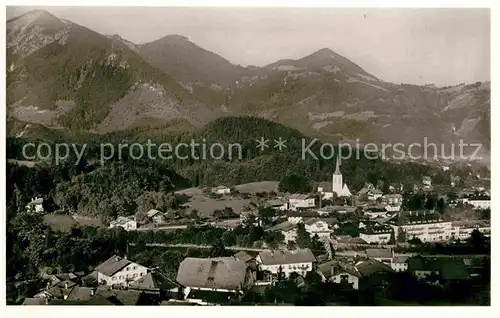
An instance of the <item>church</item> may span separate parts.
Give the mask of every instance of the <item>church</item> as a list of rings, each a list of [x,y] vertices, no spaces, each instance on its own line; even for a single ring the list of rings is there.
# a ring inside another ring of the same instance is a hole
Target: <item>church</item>
[[[327,182],[323,182],[319,183],[317,190],[321,194],[323,199],[328,199],[332,198],[334,193],[336,193],[338,197],[348,197],[352,196],[351,192],[347,186],[343,181],[343,177],[340,171],[339,163],[339,159],[337,158],[335,171],[332,177],[332,183]]]

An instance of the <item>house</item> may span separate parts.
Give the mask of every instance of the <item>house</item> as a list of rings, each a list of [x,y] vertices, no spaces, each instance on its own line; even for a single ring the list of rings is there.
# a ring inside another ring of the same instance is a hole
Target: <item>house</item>
[[[481,221],[452,221],[451,235],[451,239],[458,240],[465,240],[471,237],[471,233],[475,230],[477,230],[487,237],[491,235],[491,228],[489,224],[485,222]]]
[[[318,272],[322,278],[323,281],[328,281],[348,287],[358,291],[359,288],[359,280],[363,277],[357,270],[354,266],[348,264],[344,264],[335,260],[334,260],[318,265]]]
[[[215,187],[211,189],[211,191],[212,193],[224,195],[232,193],[230,188],[226,186],[221,185],[216,187]]]
[[[403,198],[401,194],[387,194],[382,196],[382,202],[388,205],[395,206],[401,206],[402,202],[403,202]]]
[[[135,219],[133,218],[122,217],[120,216],[114,221],[110,222],[110,224],[109,228],[120,227],[127,231],[132,231],[137,229],[137,223]]]
[[[107,301],[114,305],[136,306],[137,305],[152,305],[152,303],[144,293],[136,290],[114,289],[109,286],[98,286],[93,297],[89,301],[90,304],[95,301],[99,303],[105,303],[107,299]]]
[[[54,299],[66,299],[73,289],[77,284],[75,282],[67,280],[63,280],[65,281],[61,281],[54,285],[49,287],[49,286],[44,290],[34,295],[34,298],[40,298],[49,300]]]
[[[182,299],[182,286],[176,282],[171,280],[161,273],[156,271],[152,271],[141,277],[137,280],[130,283],[128,287],[129,290],[134,290],[142,292],[156,299],[157,303],[165,299]]]
[[[425,188],[425,186],[431,186],[432,184],[432,182],[431,177],[427,176],[423,176],[422,178],[422,182]]]
[[[304,223],[305,229],[311,236],[318,235],[318,237],[323,238],[321,237],[328,238],[329,238],[332,232],[329,228],[329,226],[327,222],[318,218],[313,218],[306,220]]]
[[[356,290],[363,288],[367,288],[379,286],[384,286],[389,282],[388,278],[394,271],[387,265],[372,259],[370,260],[358,262],[355,266],[334,260],[318,265],[318,272],[323,280],[327,280],[335,283],[344,285]]]
[[[372,189],[367,192],[367,196],[368,200],[373,201],[375,201],[383,196],[383,192],[381,190],[377,189]]]
[[[315,207],[315,198],[312,196],[304,194],[292,194],[289,198],[289,200],[288,205],[290,210],[295,211],[299,208],[310,208]]]
[[[377,260],[378,261],[385,264],[391,264],[393,259],[393,253],[391,249],[375,248],[370,248],[365,251],[368,258]]]
[[[261,272],[267,271],[276,275],[281,272],[287,277],[293,272],[303,276],[308,272],[313,270],[313,266],[316,262],[316,259],[310,249],[300,249],[292,251],[272,250],[261,251],[256,258],[258,267]]]
[[[365,289],[382,288],[386,287],[389,283],[392,276],[394,272],[390,266],[374,259],[369,259],[369,260],[358,262],[355,266],[356,270],[361,274],[361,278],[359,284],[359,289]]]
[[[42,197],[36,197],[31,200],[26,207],[27,212],[43,213],[44,211],[43,203],[44,201]]]
[[[374,219],[386,216],[388,212],[386,208],[381,206],[368,206],[370,207],[365,207],[363,210],[363,214],[368,217],[372,219]]]
[[[444,221],[439,214],[432,211],[422,211],[402,211],[394,218],[386,222],[393,227],[396,239],[402,233],[404,234],[407,241],[413,239],[418,239],[424,242],[436,242],[449,240],[451,237],[452,227],[450,221]]]
[[[407,271],[408,267],[408,261],[407,263],[408,257],[409,256],[401,256],[397,255],[399,256],[394,256],[391,263],[391,268],[396,272],[400,272]]]
[[[150,209],[146,214],[147,218],[151,220],[156,224],[160,224],[164,222],[164,218],[163,214],[159,211],[155,209]]]
[[[348,197],[352,196],[352,195],[346,183],[343,182],[343,177],[339,167],[340,161],[337,157],[336,164],[336,168],[332,176],[332,183],[326,182],[321,182],[317,187],[317,192],[321,195],[323,199],[330,199],[334,197],[334,193],[338,197]]]
[[[242,290],[253,283],[252,276],[244,261],[233,258],[196,258],[188,257],[182,261],[179,267],[176,281],[184,287],[184,297],[188,300],[195,302],[201,302],[199,291],[203,291],[223,293],[230,295],[236,295],[241,294]]]
[[[359,237],[369,244],[386,244],[390,243],[394,230],[390,226],[382,225],[375,224],[375,225],[364,226],[360,231]]]
[[[85,301],[89,300],[93,297],[95,293],[95,289],[90,287],[87,287],[75,286],[68,295],[66,299],[71,301],[75,300],[80,301]]]
[[[295,241],[297,236],[297,224],[286,221],[281,223],[280,223],[266,230],[269,231],[278,231],[282,233],[284,237],[284,242],[286,243],[290,241],[296,242]]]
[[[97,280],[99,285],[115,286],[113,285],[122,286],[128,286],[132,282],[137,280],[148,274],[148,268],[116,255],[114,255],[95,268],[97,275]]]
[[[288,205],[287,203],[277,199],[273,199],[271,200],[267,200],[264,205],[267,207],[270,207],[276,210],[278,210],[283,211],[288,209]]]

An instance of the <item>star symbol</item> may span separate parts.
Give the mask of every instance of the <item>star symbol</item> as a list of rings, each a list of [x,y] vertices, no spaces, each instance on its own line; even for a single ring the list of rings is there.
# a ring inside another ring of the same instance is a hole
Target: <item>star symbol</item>
[[[256,148],[260,148],[261,151],[265,150],[264,149],[269,147],[268,142],[271,140],[266,139],[263,137],[261,137],[259,141],[259,139],[255,139],[255,140],[257,143],[257,144]]]
[[[274,140],[275,144],[274,148],[278,148],[280,152],[283,148],[284,148],[288,147],[285,145],[286,141],[287,140],[283,140],[280,136],[278,140]]]

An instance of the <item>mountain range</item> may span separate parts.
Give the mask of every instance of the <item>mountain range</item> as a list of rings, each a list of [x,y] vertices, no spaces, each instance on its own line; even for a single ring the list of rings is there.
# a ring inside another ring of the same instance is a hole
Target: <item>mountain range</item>
[[[348,59],[326,47],[298,60],[284,59],[263,67],[244,67],[237,65],[214,53],[201,48],[184,36],[170,35],[146,44],[135,44],[116,35],[103,35],[67,20],[60,19],[46,11],[35,10],[7,21],[7,126],[9,135],[29,134],[41,129],[66,134],[76,133],[103,134],[120,131],[132,131],[137,128],[161,130],[167,132],[197,130],[220,117],[257,116],[294,128],[307,135],[331,142],[336,141],[385,142],[422,143],[426,136],[430,142],[457,143],[461,139],[468,143],[484,143],[485,156],[489,154],[490,136],[490,82],[480,82],[447,87],[423,86],[385,82]]]

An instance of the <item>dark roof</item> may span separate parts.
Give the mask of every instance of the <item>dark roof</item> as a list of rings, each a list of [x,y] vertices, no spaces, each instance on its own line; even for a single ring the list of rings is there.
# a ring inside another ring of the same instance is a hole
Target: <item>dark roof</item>
[[[393,269],[389,266],[383,263],[373,259],[372,259],[358,263],[355,267],[360,272],[363,277],[367,277],[373,275],[373,274],[384,273],[392,273]]]
[[[392,251],[391,249],[377,248],[368,248],[370,249],[366,249],[366,256],[370,258],[392,258]]]
[[[244,251],[239,251],[238,253],[234,254],[234,257],[244,262],[247,262],[255,258],[251,256],[246,252]]]
[[[267,265],[272,265],[287,264],[300,263],[313,262],[317,261],[310,249],[301,249],[293,251],[273,250],[261,251],[259,254],[262,264]]]
[[[96,270],[96,271],[106,275],[111,276],[125,267],[131,263],[132,262],[128,260],[116,255],[114,255],[94,269]]]
[[[332,183],[330,182],[325,181],[323,182],[318,183],[317,188],[322,188],[322,191],[325,192],[332,192]]]
[[[93,295],[93,288],[87,287],[85,287],[75,286],[68,295],[67,300],[80,300],[85,301],[91,299]]]
[[[240,287],[245,281],[247,270],[245,262],[232,258],[217,259],[211,258],[194,258],[188,257],[182,261],[179,267],[176,281],[182,285],[188,287],[198,287],[213,288],[233,290]]]
[[[46,305],[46,303],[45,299],[39,298],[25,298],[22,304],[23,305]]]
[[[130,289],[146,290],[162,290],[166,291],[175,288],[180,287],[179,284],[169,279],[161,273],[157,272],[151,272],[128,285]]]
[[[281,223],[280,223],[272,227],[267,229],[269,231],[286,231],[284,232],[294,229],[296,226],[297,225],[290,222],[286,221]]]
[[[105,288],[97,288],[96,292],[95,294],[101,296],[105,298],[109,301],[116,305],[137,305],[143,293],[139,291],[131,290],[112,289],[108,289],[104,287]]]

